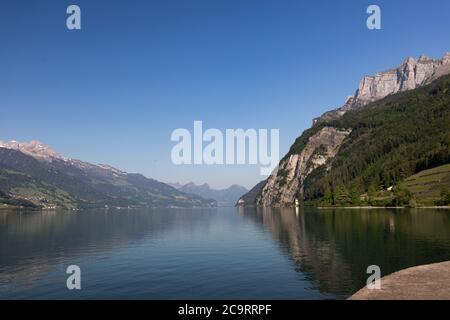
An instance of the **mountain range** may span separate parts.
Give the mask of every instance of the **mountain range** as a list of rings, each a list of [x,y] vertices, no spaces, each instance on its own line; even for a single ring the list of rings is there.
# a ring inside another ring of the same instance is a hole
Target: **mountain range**
[[[141,174],[127,173],[107,165],[97,165],[65,157],[39,141],[32,141],[28,143],[21,143],[14,141],[6,142],[0,141],[0,203],[12,205],[40,208],[54,208],[77,209],[108,207],[212,207],[217,205],[216,201],[185,193],[159,181],[147,178]]]
[[[183,185],[176,183],[170,183],[170,185],[185,193],[197,195],[202,197],[202,198],[215,200],[219,206],[234,206],[241,196],[247,193],[248,191],[245,187],[237,185],[233,185],[225,189],[217,190],[212,188],[207,184],[197,185],[192,182]]]
[[[420,194],[413,194],[408,190],[403,190],[402,182],[419,171],[450,163],[450,56],[447,52],[442,59],[432,59],[422,55],[419,59],[408,58],[398,67],[363,78],[354,96],[348,97],[343,106],[332,110],[313,120],[313,126],[304,132],[296,140],[285,157],[280,162],[278,167],[268,179],[254,187],[251,192],[241,198],[240,204],[263,206],[292,206],[299,202],[306,201],[321,205],[377,204],[386,205],[397,205],[416,201],[415,196],[420,199]],[[436,185],[440,188],[446,185]]]
[[[77,209],[107,207],[209,207],[236,203],[261,206],[291,206],[303,201],[319,205],[379,205],[428,204],[443,203],[443,199],[449,198],[448,188],[450,155],[450,53],[446,53],[441,60],[422,56],[417,59],[408,58],[398,67],[363,78],[354,95],[347,98],[343,106],[334,109],[313,120],[313,125],[299,136],[277,168],[267,180],[261,182],[249,191],[236,185],[224,190],[213,190],[207,184],[198,186],[193,183],[171,186],[139,174],[127,173],[107,165],[93,164],[63,156],[51,148],[37,141],[26,143],[0,141],[0,204],[41,208],[56,208]],[[442,200],[436,190],[429,190],[432,182],[433,189],[441,189]],[[428,177],[432,171],[433,179]]]

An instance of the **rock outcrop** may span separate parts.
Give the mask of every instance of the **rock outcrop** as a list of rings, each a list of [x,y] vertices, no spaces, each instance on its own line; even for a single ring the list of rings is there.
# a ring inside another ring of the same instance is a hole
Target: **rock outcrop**
[[[257,205],[264,206],[289,206],[294,205],[297,198],[301,198],[303,191],[303,182],[310,173],[317,168],[327,163],[328,159],[333,158],[336,154],[345,138],[352,132],[348,130],[341,130],[331,127],[325,127],[309,138],[308,142],[300,154],[293,154],[281,162],[279,168],[270,176],[257,199]]]
[[[349,300],[450,300],[450,261],[413,267],[396,272],[380,279],[381,287],[377,290],[372,290],[366,287],[362,289],[349,298]]]
[[[348,111],[357,109],[365,106],[370,103],[381,99],[389,95],[404,91],[412,90],[430,83],[440,77],[450,73],[450,53],[446,53],[443,58],[439,60],[433,59],[423,55],[417,60],[413,58],[407,58],[399,67],[371,76],[366,76],[362,79],[358,88],[354,96],[349,97],[343,106],[339,108],[326,113],[313,121],[314,124],[340,117]]]

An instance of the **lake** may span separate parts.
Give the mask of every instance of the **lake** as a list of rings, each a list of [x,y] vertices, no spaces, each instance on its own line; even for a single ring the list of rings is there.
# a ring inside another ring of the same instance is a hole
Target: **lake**
[[[191,209],[99,210],[76,212],[25,212],[0,210],[0,299],[345,299],[365,285],[367,277],[366,270],[369,265],[379,265],[383,276],[411,266],[450,260],[450,211],[434,209],[293,209],[218,208],[214,209]],[[66,267],[77,264],[81,269],[81,290],[68,290],[66,286]]]

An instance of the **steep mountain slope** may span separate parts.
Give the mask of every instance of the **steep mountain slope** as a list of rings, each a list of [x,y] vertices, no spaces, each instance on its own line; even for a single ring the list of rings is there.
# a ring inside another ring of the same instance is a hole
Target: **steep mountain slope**
[[[165,184],[138,174],[129,174],[105,165],[95,165],[77,160],[65,158],[41,143],[35,141],[28,144],[2,143],[0,150],[0,190],[10,197],[31,202],[35,205],[48,208],[63,207],[68,209],[113,206],[122,207],[194,207],[215,206],[215,201],[206,200],[198,196],[185,194]]]
[[[344,139],[350,134],[351,130],[334,128],[334,127],[325,126],[309,137],[308,142],[301,150],[300,154],[290,154],[285,161],[281,162],[277,174],[272,174],[263,188],[258,199],[258,205],[266,206],[270,206],[276,203],[285,204],[294,204],[296,199],[302,198],[304,180],[317,168],[326,164],[328,160],[334,157],[338,151]]]
[[[295,142],[286,156],[280,161],[279,168],[267,179],[253,204],[264,206],[292,206],[296,199],[314,200],[325,197],[333,197],[332,191],[354,192],[353,197],[358,197],[357,193],[366,191],[370,188],[380,188],[389,186],[426,167],[433,166],[425,160],[428,153],[437,153],[445,157],[441,152],[448,144],[445,137],[449,121],[446,117],[449,106],[447,99],[448,77],[438,77],[450,73],[450,55],[448,52],[442,60],[432,60],[423,56],[417,61],[411,58],[398,68],[363,79],[354,97],[350,97],[344,106],[329,112],[314,120],[313,127],[305,131]],[[406,145],[411,139],[417,145],[407,148],[411,157],[403,157]],[[387,162],[387,155],[390,151],[398,153],[403,156],[392,155],[395,162]],[[376,166],[372,166],[374,161],[380,161]],[[420,131],[415,128],[420,124]],[[374,153],[370,152],[375,145]]]
[[[307,177],[304,182],[304,198],[310,200],[325,197],[325,202],[332,204],[341,204],[358,203],[358,196],[371,190],[381,190],[396,186],[405,179],[419,171],[450,163],[450,76],[445,76],[430,85],[411,91],[391,96],[380,101],[369,105],[364,109],[357,112],[350,112],[339,119],[325,125],[341,128],[348,128],[353,131],[343,143],[338,153],[328,163],[329,169],[323,166]]]
[[[198,185],[191,182],[177,189],[185,193],[198,195],[206,199],[211,199],[216,200],[219,206],[234,206],[238,200],[241,196],[248,192],[247,188],[237,185],[233,185],[226,189],[221,190],[211,189],[208,184]]]

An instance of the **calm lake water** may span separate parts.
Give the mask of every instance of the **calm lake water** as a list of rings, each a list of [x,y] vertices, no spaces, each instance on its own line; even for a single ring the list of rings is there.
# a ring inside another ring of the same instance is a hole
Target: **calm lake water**
[[[120,298],[155,299],[344,299],[365,285],[367,265],[380,265],[383,275],[411,266],[450,260],[450,211],[429,209],[380,210],[256,209],[221,208],[204,210],[133,210],[69,212],[34,212],[0,211],[0,299],[116,299]],[[81,269],[81,290],[69,291],[66,287],[66,267],[77,264]]]

